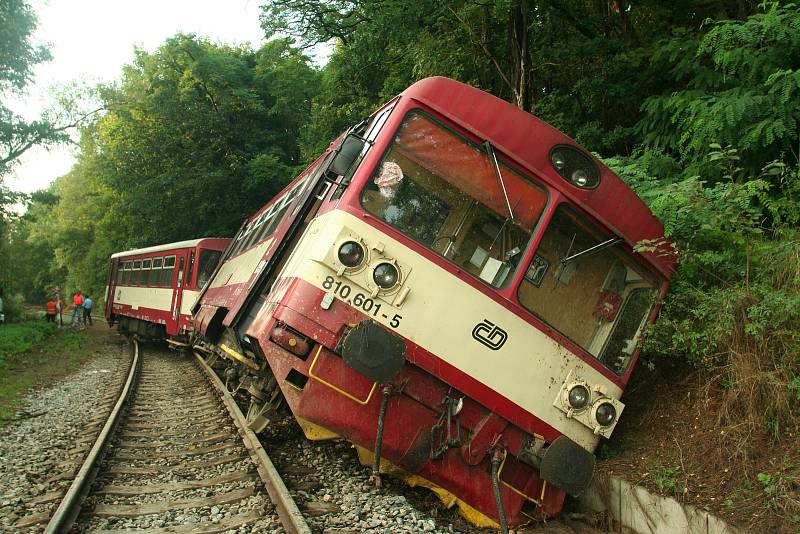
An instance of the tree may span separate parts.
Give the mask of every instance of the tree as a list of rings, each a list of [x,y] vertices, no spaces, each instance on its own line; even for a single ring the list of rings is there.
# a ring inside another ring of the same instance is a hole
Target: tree
[[[286,40],[271,41],[257,51],[213,44],[190,35],[176,35],[153,53],[137,51],[134,63],[125,68],[120,85],[102,90],[108,113],[100,119],[81,157],[93,160],[92,166],[117,199],[110,207],[125,239],[116,245],[132,247],[211,235],[231,235],[243,221],[293,177],[302,157],[296,140],[308,121],[312,98],[318,89],[319,74],[309,64],[309,60]]]
[[[0,102],[0,179],[12,169],[15,161],[32,147],[39,145],[45,146],[70,141],[70,132],[100,109],[86,109],[86,94],[75,87],[66,87],[61,89],[54,107],[44,111],[38,119],[29,121],[21,117],[4,104]],[[0,6],[0,97],[22,94],[32,80],[33,69],[37,64],[50,60],[51,56],[46,47],[31,43],[31,37],[36,27],[37,19],[31,8],[25,0],[4,0]]]
[[[31,44],[30,37],[36,26],[36,18],[30,6],[23,0],[6,0],[0,6],[0,27],[4,28],[0,42],[0,95],[21,93],[31,80],[33,66],[39,63],[48,60],[52,57],[44,46]],[[0,158],[0,178],[7,172],[11,163],[35,143],[48,139],[52,139],[54,134],[50,125],[42,121],[25,122],[4,105],[0,103],[0,144],[3,148]]]
[[[703,36],[691,37],[682,32],[661,44],[654,55],[654,67],[668,74],[682,88],[650,96],[642,106],[646,114],[638,126],[646,145],[662,149],[675,156],[688,166],[695,167],[703,163],[710,144],[715,143],[736,145],[741,163],[753,173],[771,161],[792,153],[794,161],[799,160],[798,143],[800,135],[800,8],[793,6],[782,7],[778,2],[764,3],[765,10],[742,21],[728,19],[712,23]]]
[[[609,0],[418,0],[341,0],[318,2],[303,0],[270,0],[262,9],[261,22],[267,34],[290,34],[304,46],[331,41],[338,47],[325,70],[326,88],[315,104],[319,123],[335,114],[342,116],[326,132],[328,138],[368,109],[373,108],[424,76],[444,75],[481,88],[547,120],[591,149],[608,154],[631,152],[640,137],[635,125],[643,118],[642,103],[656,93],[680,88],[683,82],[674,79],[665,71],[650,67],[650,58],[660,42],[677,32],[686,37],[700,36],[705,18],[745,18],[756,9],[752,0],[680,0],[672,2]]]

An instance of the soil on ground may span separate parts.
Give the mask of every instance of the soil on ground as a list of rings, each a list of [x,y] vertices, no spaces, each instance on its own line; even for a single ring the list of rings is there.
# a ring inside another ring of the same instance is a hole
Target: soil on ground
[[[800,428],[766,425],[760,430],[743,426],[719,426],[720,396],[707,388],[698,374],[684,369],[670,369],[655,373],[639,366],[623,399],[627,407],[610,441],[603,442],[598,450],[598,476],[615,475],[651,491],[703,509],[748,532],[800,534]]]

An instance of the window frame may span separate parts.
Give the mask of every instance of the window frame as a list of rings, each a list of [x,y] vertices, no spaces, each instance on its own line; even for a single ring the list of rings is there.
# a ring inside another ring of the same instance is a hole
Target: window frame
[[[172,254],[174,255],[164,256],[164,262],[162,266],[162,273],[160,279],[160,287],[173,287],[173,281],[175,277],[176,255]],[[165,274],[169,269],[171,272],[167,280],[165,280]],[[172,259],[172,266],[167,265],[168,261]]]
[[[132,281],[131,286],[139,286],[140,284],[141,264],[143,260],[139,259],[137,260],[133,260],[132,267]]]
[[[148,285],[155,287],[159,287],[159,285],[161,274],[163,262],[163,257],[158,257],[152,258],[152,264],[150,274],[149,283]],[[155,265],[158,261],[158,267]],[[158,273],[156,274],[154,280],[154,273]]]
[[[152,258],[142,258],[142,263],[140,277],[140,285],[145,286],[150,286],[150,273],[152,262]]]

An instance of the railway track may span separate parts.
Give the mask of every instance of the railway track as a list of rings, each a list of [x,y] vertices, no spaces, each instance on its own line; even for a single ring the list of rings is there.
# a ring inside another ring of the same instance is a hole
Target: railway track
[[[49,517],[45,533],[98,532],[105,534],[129,532],[213,533],[242,528],[263,532],[311,533],[277,472],[255,436],[245,425],[243,416],[215,374],[197,357],[181,357],[162,349],[149,350],[144,354],[134,341],[130,371],[113,408],[64,497]],[[22,518],[16,526],[29,528],[46,522],[38,517]]]
[[[36,499],[53,503],[50,513],[25,516],[17,522],[15,531],[98,533],[102,534],[161,533],[274,532],[304,533],[317,532],[478,532],[426,492],[417,496],[399,481],[387,480],[387,486],[380,491],[367,482],[367,471],[359,467],[350,445],[339,442],[310,445],[288,421],[277,422],[262,438],[278,459],[279,467],[303,511],[303,516],[256,436],[246,426],[244,417],[216,374],[199,357],[185,358],[160,348],[147,348],[145,355],[135,343],[128,377],[115,379],[104,397],[110,406],[98,409],[103,415],[89,433],[98,437],[72,449],[73,454],[87,458],[82,466],[68,469],[75,477],[68,489],[48,492]],[[599,530],[560,523],[534,527],[536,534],[586,532],[598,534]],[[419,501],[414,505],[402,494],[411,492],[409,499]]]

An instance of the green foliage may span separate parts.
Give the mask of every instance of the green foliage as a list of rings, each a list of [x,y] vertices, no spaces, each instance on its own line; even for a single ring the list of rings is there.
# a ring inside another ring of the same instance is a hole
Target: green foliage
[[[653,480],[657,488],[662,492],[677,495],[681,495],[689,489],[684,481],[680,481],[678,475],[678,470],[671,468],[660,467],[653,472]]]
[[[34,302],[43,303],[55,285],[69,292],[78,289],[97,298],[103,294],[106,281],[108,257],[114,251],[199,237],[232,235],[243,221],[282,188],[297,172],[302,163],[299,133],[306,128],[321,76],[288,40],[273,40],[256,51],[214,44],[190,35],[176,35],[154,52],[137,51],[134,63],[125,68],[120,84],[101,88],[102,105],[108,110],[105,115],[82,129],[78,163],[46,191],[36,193],[28,202],[28,209],[9,234],[9,249],[18,260],[7,267],[17,289]]]
[[[765,499],[765,507],[770,513],[786,519],[791,523],[800,523],[800,502],[797,498],[797,489],[800,479],[797,475],[796,467],[792,462],[784,461],[780,468],[773,473],[759,472],[756,476],[757,481],[761,484],[762,495]]]
[[[95,173],[100,186],[110,189],[105,197],[127,242],[110,241],[109,246],[136,246],[210,235],[231,235],[245,217],[252,213],[291,179],[300,160],[299,131],[306,125],[318,77],[305,58],[285,40],[269,42],[259,51],[215,45],[188,35],[177,35],[152,54],[138,50],[134,64],[126,67],[121,85],[103,92],[110,112],[100,120],[91,142],[97,150],[83,152],[84,178]],[[192,214],[177,218],[175,214]]]
[[[17,409],[25,392],[35,385],[47,383],[61,378],[76,368],[96,352],[92,350],[80,350],[88,342],[86,331],[79,332],[59,329],[43,320],[31,321],[0,327],[0,427],[17,416]],[[95,348],[101,349],[99,342]]]
[[[30,42],[31,35],[36,28],[37,20],[31,8],[25,0],[5,0],[0,8],[0,26],[4,28],[3,38],[0,42],[0,91],[14,90],[21,91],[31,80],[32,70],[35,65],[52,58],[46,48],[40,45],[35,45]]]
[[[793,393],[797,400],[800,401],[800,378],[795,377],[791,380],[788,385],[789,390]]]
[[[600,444],[597,453],[598,457],[602,460],[606,460],[611,459],[617,457],[623,453],[624,449],[619,445],[613,445],[608,442],[604,442]]]
[[[24,299],[23,294],[7,294],[3,296],[3,311],[6,323],[18,322],[26,318],[24,307]]]
[[[12,169],[19,157],[32,147],[38,145],[50,145],[67,141],[69,137],[69,131],[86,119],[87,111],[77,104],[76,95],[64,88],[51,109],[45,110],[38,119],[30,120],[22,117],[0,102],[0,179]],[[50,60],[51,56],[46,47],[32,42],[32,37],[37,24],[36,16],[26,0],[5,0],[0,5],[0,26],[2,33],[0,40],[0,96],[2,100],[11,95],[21,95],[26,87],[31,82],[33,70],[37,64]]]
[[[652,59],[653,68],[669,74],[674,82],[682,82],[686,87],[676,90],[671,86],[661,94],[647,99],[642,108],[645,115],[638,125],[645,144],[666,149],[690,165],[702,163],[709,143],[731,144],[740,151],[743,166],[751,172],[757,171],[763,162],[781,159],[784,154],[797,154],[800,84],[800,9],[796,4],[781,5],[777,2],[766,2],[761,5],[761,11],[743,20],[722,20],[712,23],[707,33],[690,35],[682,31],[665,40],[655,49]]]
[[[781,163],[758,161],[759,172],[752,173],[740,165],[739,150],[713,143],[707,156],[708,180],[692,174],[674,174],[670,163],[659,150],[646,150],[631,158],[617,158],[606,161],[637,190],[664,223],[665,231],[680,251],[679,265],[656,326],[645,348],[651,361],[681,358],[712,376],[725,393],[719,422],[750,429],[758,428],[778,439],[781,433],[777,430],[798,417],[790,391],[793,378],[800,376],[800,266],[800,232],[797,228],[799,207],[788,199],[796,195],[800,170]]]
[[[0,326],[0,368],[10,359],[27,351],[41,342],[46,338],[54,333],[57,329],[54,324],[41,321],[29,321],[19,323]]]

